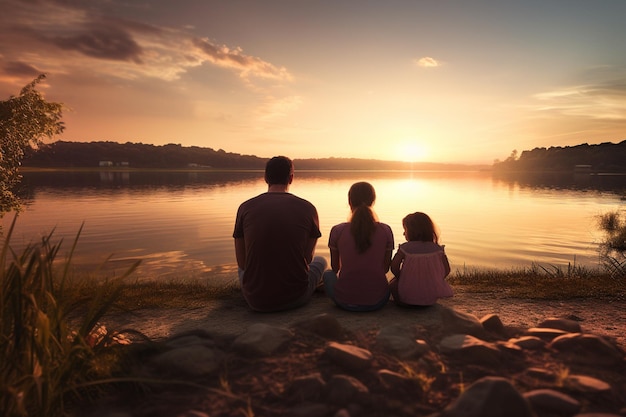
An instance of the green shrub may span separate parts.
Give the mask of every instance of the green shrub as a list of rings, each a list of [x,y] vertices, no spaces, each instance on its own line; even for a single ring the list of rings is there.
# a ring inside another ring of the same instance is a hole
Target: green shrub
[[[52,244],[52,233],[42,239],[40,243],[28,245],[21,254],[16,254],[11,248],[9,243],[16,221],[17,215],[5,236],[0,258],[1,289],[0,302],[0,407],[6,417],[38,416],[53,417],[66,415],[71,404],[82,396],[94,393],[94,380],[107,377],[98,364],[98,357],[107,341],[106,332],[97,337],[98,321],[113,304],[123,287],[122,280],[136,268],[136,264],[124,275],[101,285],[90,298],[77,301],[65,296],[69,286],[71,261],[80,233],[80,229],[67,258],[63,263],[56,260],[62,243]]]

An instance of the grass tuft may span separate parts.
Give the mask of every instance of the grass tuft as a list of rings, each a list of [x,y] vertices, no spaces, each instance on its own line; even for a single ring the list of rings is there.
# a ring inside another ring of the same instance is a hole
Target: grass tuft
[[[603,241],[600,245],[600,257],[604,267],[613,277],[626,281],[626,211],[614,211],[608,212],[598,216],[598,225],[605,235]]]

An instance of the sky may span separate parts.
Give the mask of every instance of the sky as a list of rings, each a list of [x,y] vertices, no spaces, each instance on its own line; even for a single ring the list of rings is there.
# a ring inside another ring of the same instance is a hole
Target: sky
[[[43,72],[48,76],[39,89],[47,100],[64,103],[65,132],[54,140],[136,142],[159,145],[172,143],[265,157],[282,154],[295,158],[349,157],[391,160],[489,164],[512,153],[542,147],[619,142],[626,139],[626,0],[450,0],[223,0],[0,0],[0,99],[6,100]]]

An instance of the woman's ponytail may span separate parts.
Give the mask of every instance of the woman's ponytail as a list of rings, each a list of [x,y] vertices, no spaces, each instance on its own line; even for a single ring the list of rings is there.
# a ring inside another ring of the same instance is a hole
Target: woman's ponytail
[[[359,182],[352,185],[348,194],[349,202],[352,212],[350,223],[350,229],[351,233],[354,238],[358,253],[364,253],[371,245],[371,239],[376,227],[377,220],[371,207],[376,199],[375,191],[372,185],[366,182]]]

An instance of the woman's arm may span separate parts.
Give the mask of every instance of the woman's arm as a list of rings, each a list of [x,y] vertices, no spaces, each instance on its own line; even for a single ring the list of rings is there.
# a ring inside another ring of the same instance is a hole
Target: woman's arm
[[[392,260],[392,250],[387,250],[385,253],[384,260],[384,264],[385,274],[388,270],[389,271]]]
[[[340,250],[331,248],[330,250],[331,264],[331,269],[337,274],[340,268],[340,256],[339,251]]]
[[[390,267],[393,274],[397,277],[401,274],[400,273],[401,264],[404,258],[404,254],[402,251],[398,250],[395,255],[391,261]]]

